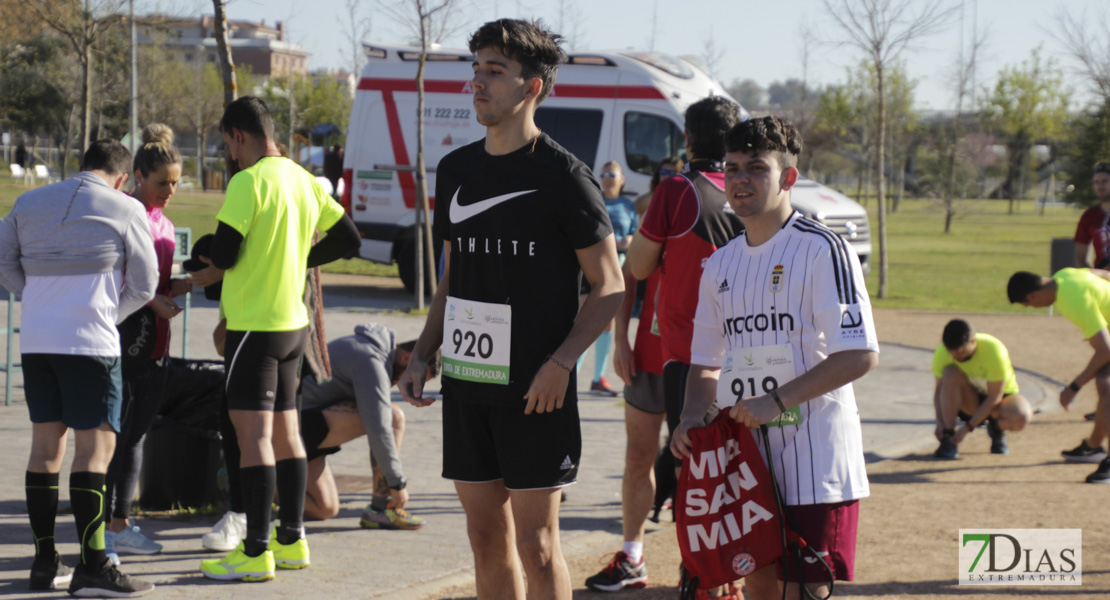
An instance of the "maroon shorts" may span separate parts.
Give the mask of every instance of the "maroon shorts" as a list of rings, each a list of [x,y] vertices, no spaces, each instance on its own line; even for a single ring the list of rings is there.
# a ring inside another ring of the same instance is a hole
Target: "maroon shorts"
[[[848,581],[853,580],[859,509],[859,500],[853,500],[838,503],[795,506],[787,506],[786,510],[798,534],[806,541],[807,545],[819,554],[830,567],[835,580]],[[807,548],[803,553],[801,573],[806,583],[817,584],[828,581],[828,572]],[[777,572],[779,580],[795,582],[799,581],[795,560],[785,557],[778,562]]]

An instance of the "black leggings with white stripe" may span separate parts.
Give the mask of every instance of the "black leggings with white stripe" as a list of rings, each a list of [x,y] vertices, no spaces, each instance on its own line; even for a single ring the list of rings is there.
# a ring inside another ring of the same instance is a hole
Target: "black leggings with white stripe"
[[[229,410],[273,411],[277,412],[296,409],[296,393],[299,385],[298,370],[308,336],[308,326],[298,330],[270,332],[256,331],[227,331],[225,351],[226,389]]]

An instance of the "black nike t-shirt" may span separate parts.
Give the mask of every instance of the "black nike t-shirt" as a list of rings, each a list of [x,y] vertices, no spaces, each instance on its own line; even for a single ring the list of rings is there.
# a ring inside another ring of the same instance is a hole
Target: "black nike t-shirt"
[[[543,133],[536,141],[506,155],[495,156],[485,152],[483,139],[459,149],[444,157],[437,167],[436,200],[433,221],[435,235],[451,244],[449,292],[452,297],[511,306],[510,372],[508,385],[474,382],[444,374],[442,385],[444,398],[486,403],[522,403],[536,371],[567,337],[577,316],[580,266],[575,251],[592,246],[613,232],[599,186],[587,166]],[[572,375],[565,401],[576,401],[576,382]],[[445,350],[452,340],[443,339]]]

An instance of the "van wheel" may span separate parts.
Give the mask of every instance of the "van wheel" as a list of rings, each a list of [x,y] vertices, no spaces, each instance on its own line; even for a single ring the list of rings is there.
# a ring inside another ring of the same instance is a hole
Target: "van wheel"
[[[398,265],[399,275],[406,290],[411,293],[415,293],[416,289],[416,247],[415,240],[410,239],[404,242],[398,251],[396,261]],[[425,272],[424,285],[424,294],[429,297],[432,283],[432,274]]]

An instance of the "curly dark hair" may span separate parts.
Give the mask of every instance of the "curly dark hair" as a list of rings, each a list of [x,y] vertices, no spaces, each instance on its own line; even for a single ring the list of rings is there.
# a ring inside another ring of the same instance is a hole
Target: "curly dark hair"
[[[550,94],[556,78],[558,66],[566,60],[566,55],[559,45],[563,42],[563,37],[550,31],[539,19],[531,22],[512,19],[502,19],[484,24],[471,37],[468,44],[471,53],[489,47],[496,48],[507,57],[522,64],[522,78],[529,79],[536,77],[540,78],[543,84],[537,103],[541,102]]]
[[[788,120],[775,116],[766,116],[759,118],[752,118],[733,127],[726,135],[725,144],[727,152],[741,152],[759,154],[765,152],[773,152],[777,154],[781,168],[796,167],[798,158],[803,148],[802,136]]]

